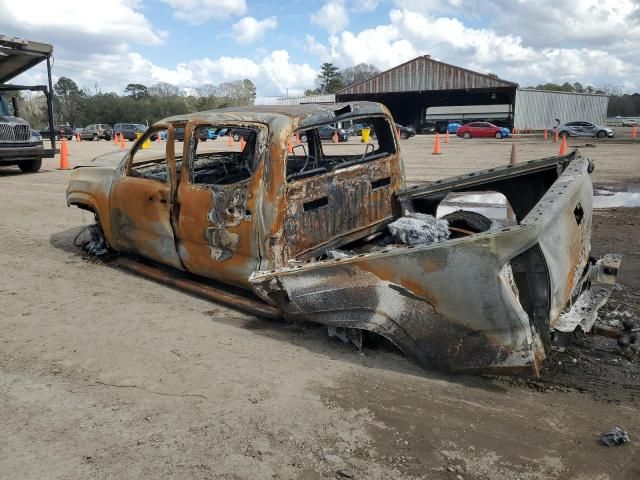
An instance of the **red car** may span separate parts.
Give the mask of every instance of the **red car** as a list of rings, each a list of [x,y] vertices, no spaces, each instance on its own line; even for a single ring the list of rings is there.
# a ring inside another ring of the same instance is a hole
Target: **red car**
[[[462,126],[457,129],[456,135],[467,139],[474,137],[494,137],[498,139],[510,136],[510,130],[504,127],[500,127],[487,122],[473,122]]]

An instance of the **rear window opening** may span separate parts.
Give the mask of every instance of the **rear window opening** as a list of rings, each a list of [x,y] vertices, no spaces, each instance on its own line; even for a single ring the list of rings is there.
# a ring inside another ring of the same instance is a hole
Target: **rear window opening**
[[[315,176],[386,157],[396,153],[396,146],[392,128],[388,120],[384,117],[365,117],[330,125],[320,125],[312,128],[302,129],[295,132],[292,138],[288,149],[286,174],[288,182]]]
[[[191,162],[191,183],[205,185],[227,185],[245,181],[250,179],[255,168],[254,161],[259,128],[255,126],[222,125],[218,124],[195,127],[188,145],[185,145]]]

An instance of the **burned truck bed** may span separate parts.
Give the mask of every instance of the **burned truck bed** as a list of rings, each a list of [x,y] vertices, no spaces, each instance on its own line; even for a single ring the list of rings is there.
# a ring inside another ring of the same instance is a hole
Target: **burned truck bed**
[[[405,245],[394,242],[356,242],[342,246],[338,255],[291,265],[278,270],[253,274],[252,283],[261,296],[274,302],[290,317],[308,319],[339,328],[373,331],[387,338],[422,366],[458,371],[500,374],[538,375],[543,361],[555,341],[577,328],[590,331],[600,308],[610,293],[621,260],[614,255],[598,259],[589,257],[592,203],[591,162],[575,152],[569,155],[485,170],[398,191],[396,195],[405,216],[429,214],[435,216],[442,201],[453,192],[498,192],[506,196],[508,219],[483,231],[458,230],[450,239],[418,245]]]

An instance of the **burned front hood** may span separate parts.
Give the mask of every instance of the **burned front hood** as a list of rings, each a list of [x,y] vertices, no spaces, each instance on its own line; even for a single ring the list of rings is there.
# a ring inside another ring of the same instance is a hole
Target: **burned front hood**
[[[89,161],[79,164],[74,168],[76,169],[88,167],[93,167],[110,168],[115,171],[118,167],[127,153],[116,149],[116,151],[112,152],[96,157]]]

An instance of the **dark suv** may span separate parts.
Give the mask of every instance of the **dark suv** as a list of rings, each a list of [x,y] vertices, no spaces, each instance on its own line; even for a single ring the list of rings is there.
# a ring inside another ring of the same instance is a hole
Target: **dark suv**
[[[93,124],[87,126],[82,130],[80,134],[82,140],[90,140],[97,141],[101,139],[109,140],[113,137],[113,133],[112,129],[109,125],[105,124]]]
[[[72,127],[68,125],[54,125],[55,139],[60,140],[61,138],[65,138],[68,140],[73,140],[74,132]],[[46,126],[45,129],[41,130],[40,131],[41,136],[48,139],[50,134],[49,130],[49,126]]]

